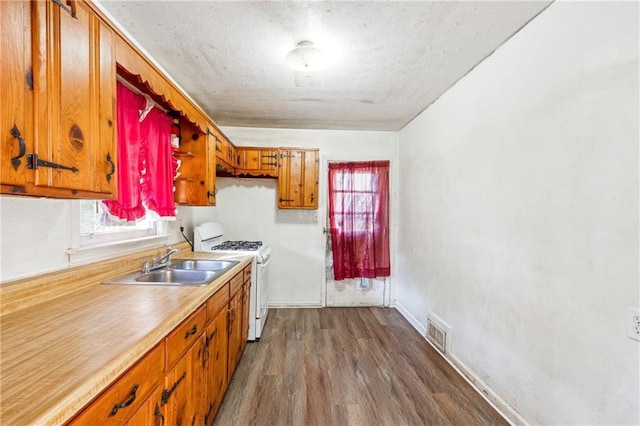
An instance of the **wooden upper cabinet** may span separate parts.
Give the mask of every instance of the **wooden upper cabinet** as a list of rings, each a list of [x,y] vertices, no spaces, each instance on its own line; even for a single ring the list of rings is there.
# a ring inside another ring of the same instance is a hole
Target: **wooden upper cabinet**
[[[2,193],[57,197],[88,198],[116,198],[117,178],[115,167],[117,163],[115,119],[115,33],[82,1],[69,2],[70,6],[61,6],[52,1],[32,2],[2,2],[2,86],[8,97],[3,103],[2,124]]]
[[[229,156],[229,163],[234,169],[237,168],[238,163],[237,154],[237,150],[235,146],[231,143],[229,142],[228,154]]]
[[[216,141],[215,151],[216,153],[216,168],[218,175],[225,176],[235,176],[236,160],[236,149],[226,136],[215,127],[211,132]]]
[[[215,205],[215,140],[210,132],[201,133],[198,127],[188,121],[181,119],[181,133],[179,150],[173,154],[181,162],[178,171],[179,175],[175,181],[175,202],[178,204],[198,206],[204,206]]]
[[[206,177],[206,191],[207,205],[216,206],[216,150],[215,151],[216,144],[216,140],[211,131],[208,127],[206,138],[206,155],[205,159]]]
[[[235,174],[239,176],[258,177],[278,177],[278,150],[274,148],[248,147],[238,147],[237,149],[239,160],[239,164]]]
[[[35,45],[33,74],[36,105],[36,128],[35,151],[31,158],[31,165],[35,172],[35,185],[72,190],[72,195],[81,196],[77,191],[100,193],[104,199],[116,196],[117,180],[115,169],[117,162],[115,122],[115,34],[81,1],[69,2],[70,6],[63,7],[51,1],[33,3],[35,9],[34,18],[37,22],[34,40]]]
[[[319,152],[318,149],[297,149],[282,148],[278,149],[279,161],[278,192],[278,207],[282,209],[317,209],[318,205]]]
[[[0,24],[2,28],[2,37],[0,37],[0,76],[2,95],[0,122],[1,141],[0,176],[2,187],[2,193],[13,193],[24,194],[26,190],[27,179],[30,173],[26,168],[26,152],[33,152],[33,84],[31,60],[32,45],[31,34],[31,6],[29,2],[7,1],[0,1]]]

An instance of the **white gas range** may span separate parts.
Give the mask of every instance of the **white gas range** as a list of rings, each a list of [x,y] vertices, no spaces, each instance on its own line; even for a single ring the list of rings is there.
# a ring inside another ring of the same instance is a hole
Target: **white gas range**
[[[249,255],[253,256],[250,296],[250,319],[248,340],[255,340],[260,338],[268,313],[268,267],[271,257],[271,249],[260,241],[224,241],[224,229],[219,223],[209,222],[194,227],[194,251],[205,252]]]

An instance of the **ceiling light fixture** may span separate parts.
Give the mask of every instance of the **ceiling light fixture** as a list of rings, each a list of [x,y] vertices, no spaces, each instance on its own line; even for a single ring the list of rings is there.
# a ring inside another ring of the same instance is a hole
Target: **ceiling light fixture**
[[[289,67],[296,71],[309,72],[315,71],[324,68],[326,65],[325,56],[321,50],[315,47],[314,43],[307,40],[299,42],[295,48],[286,55],[286,62]]]

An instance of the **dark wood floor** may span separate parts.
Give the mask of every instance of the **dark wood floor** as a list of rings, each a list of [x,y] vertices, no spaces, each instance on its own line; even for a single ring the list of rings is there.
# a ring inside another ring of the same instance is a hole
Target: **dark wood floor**
[[[394,308],[325,308],[321,309],[271,309],[261,341],[248,344],[216,419],[217,425],[340,425],[444,425],[509,424],[468,385],[409,324]]]

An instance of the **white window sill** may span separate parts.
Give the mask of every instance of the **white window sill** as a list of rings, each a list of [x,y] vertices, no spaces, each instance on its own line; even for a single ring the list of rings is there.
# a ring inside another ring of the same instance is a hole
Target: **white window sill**
[[[84,246],[76,248],[71,248],[67,250],[69,261],[69,266],[77,266],[121,256],[168,244],[169,235],[161,235],[159,236],[142,237],[124,241],[111,242],[99,244]]]

